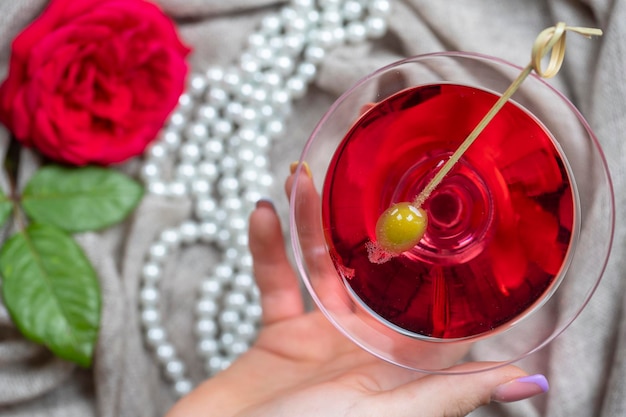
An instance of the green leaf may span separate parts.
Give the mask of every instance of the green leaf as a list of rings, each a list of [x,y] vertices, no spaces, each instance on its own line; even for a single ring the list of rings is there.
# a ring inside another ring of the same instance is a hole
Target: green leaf
[[[143,189],[139,184],[121,173],[114,170],[96,167],[70,168],[51,165],[38,170],[23,190],[22,205],[28,216],[37,222],[56,226],[66,231],[77,232],[101,229],[119,222],[132,212],[142,197]]]
[[[99,285],[95,271],[84,253],[71,236],[53,226],[38,224],[30,224],[27,229],[12,236],[5,244],[0,252],[0,272],[3,278],[2,285],[2,293],[5,304],[14,322],[24,336],[34,341],[45,345],[58,356],[86,367],[90,366],[99,327],[101,299]]]
[[[4,193],[0,188],[0,227],[4,224],[12,211],[13,207],[13,203]]]

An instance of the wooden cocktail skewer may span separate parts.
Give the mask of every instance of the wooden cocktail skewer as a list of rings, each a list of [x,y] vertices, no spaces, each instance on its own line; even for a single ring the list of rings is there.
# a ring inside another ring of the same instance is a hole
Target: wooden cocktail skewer
[[[566,31],[574,32],[589,38],[593,36],[602,36],[601,29],[567,26],[563,21],[557,24],[542,31],[537,37],[533,45],[531,56],[531,62],[527,65],[473,130],[413,201],[397,203],[388,208],[378,219],[376,227],[376,242],[369,245],[370,260],[380,262],[390,258],[414,247],[422,237],[425,232],[428,221],[427,214],[421,207],[432,193],[498,112],[517,90],[532,71],[544,78],[550,78],[557,74],[561,67],[564,58]],[[543,58],[551,49],[551,55],[546,69],[541,69],[541,62]]]

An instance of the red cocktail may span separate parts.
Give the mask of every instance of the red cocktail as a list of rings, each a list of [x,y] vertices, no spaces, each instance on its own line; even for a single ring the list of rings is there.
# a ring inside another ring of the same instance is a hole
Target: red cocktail
[[[329,166],[323,191],[323,217],[330,253],[337,270],[358,300],[382,319],[409,332],[437,338],[464,338],[491,331],[523,314],[555,286],[567,261],[576,212],[569,170],[549,132],[531,114],[509,101],[423,205],[429,217],[427,232],[416,247],[388,259],[380,259],[371,247],[378,217],[393,203],[413,200],[497,100],[493,93],[471,87],[454,84],[432,84],[406,89],[377,104],[358,120],[340,144]]]
[[[591,297],[603,273],[613,239],[614,207],[611,181],[600,146],[585,119],[565,97],[539,78],[529,76],[422,204],[429,220],[425,233],[415,245],[398,253],[388,254],[376,243],[377,221],[390,206],[415,199],[520,72],[520,68],[492,57],[460,53],[442,53],[415,57],[392,64],[362,79],[333,104],[306,143],[300,160],[310,166],[310,178],[302,164],[298,167],[290,202],[290,226],[295,259],[307,289],[318,307],[339,330],[370,353],[390,362],[419,371],[445,373],[471,345],[469,360],[486,362],[485,369],[518,360],[548,344],[571,324]]]

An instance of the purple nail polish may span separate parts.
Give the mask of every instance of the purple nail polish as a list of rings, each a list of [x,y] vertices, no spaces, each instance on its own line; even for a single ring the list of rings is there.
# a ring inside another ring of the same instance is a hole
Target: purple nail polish
[[[262,198],[258,200],[255,205],[256,208],[264,207],[269,208],[273,211],[276,211],[275,208],[274,204],[272,200],[268,198]]]
[[[512,402],[522,400],[528,398],[547,392],[549,389],[549,385],[546,377],[540,374],[533,375],[522,377],[516,379],[498,386],[494,391],[492,395],[492,400],[500,402]]]

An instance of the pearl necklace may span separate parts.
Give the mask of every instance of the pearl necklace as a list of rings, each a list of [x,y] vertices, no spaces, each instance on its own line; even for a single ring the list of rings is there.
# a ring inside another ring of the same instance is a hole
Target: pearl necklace
[[[187,88],[156,142],[148,150],[140,173],[149,193],[169,198],[189,196],[194,203],[193,217],[176,227],[163,230],[149,248],[141,274],[139,305],[144,340],[177,396],[183,396],[194,387],[185,367],[165,330],[160,310],[160,282],[166,260],[182,246],[201,243],[216,247],[222,256],[211,275],[203,279],[195,307],[197,352],[204,361],[206,373],[211,376],[228,367],[232,361],[248,349],[255,339],[260,325],[261,311],[259,295],[252,273],[252,259],[247,246],[247,218],[257,201],[265,195],[274,182],[268,164],[268,152],[272,142],[281,138],[292,101],[304,96],[327,50],[342,43],[356,43],[381,36],[386,32],[386,20],[390,7],[389,0],[316,0],[293,0],[276,14],[265,17],[257,31],[251,35],[237,65],[226,69],[214,67],[202,73],[191,74]]]

